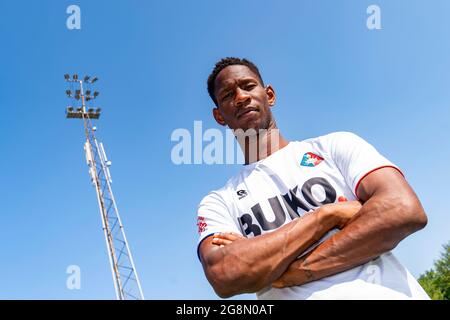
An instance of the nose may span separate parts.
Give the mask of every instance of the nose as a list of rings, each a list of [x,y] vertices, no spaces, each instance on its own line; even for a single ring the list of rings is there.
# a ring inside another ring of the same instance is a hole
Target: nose
[[[238,107],[242,107],[250,103],[251,98],[247,91],[243,90],[242,89],[238,87],[236,90],[235,97],[235,106]]]

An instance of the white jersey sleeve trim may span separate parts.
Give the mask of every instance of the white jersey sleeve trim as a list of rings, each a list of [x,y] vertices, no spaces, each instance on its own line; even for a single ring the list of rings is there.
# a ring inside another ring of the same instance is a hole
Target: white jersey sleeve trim
[[[355,187],[354,193],[359,200],[358,192],[358,188],[363,179],[370,174],[380,169],[385,168],[391,168],[395,169],[404,177],[405,177],[402,171],[397,167],[393,165],[384,165],[386,166],[381,166],[371,170],[362,176],[358,181]]]

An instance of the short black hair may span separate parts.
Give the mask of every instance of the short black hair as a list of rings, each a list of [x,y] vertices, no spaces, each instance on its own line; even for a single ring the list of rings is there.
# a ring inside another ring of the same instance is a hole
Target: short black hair
[[[225,68],[232,65],[242,65],[246,66],[253,72],[257,75],[260,81],[262,86],[265,86],[260,73],[257,67],[254,63],[247,59],[243,58],[244,59],[233,57],[226,57],[217,62],[213,70],[209,76],[207,82],[207,86],[208,92],[211,98],[214,102],[217,107],[218,103],[214,93],[215,89],[215,80],[218,74]]]

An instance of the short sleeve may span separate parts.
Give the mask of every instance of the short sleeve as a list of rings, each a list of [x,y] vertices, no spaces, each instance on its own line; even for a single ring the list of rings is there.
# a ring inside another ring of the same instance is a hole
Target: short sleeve
[[[197,215],[198,213],[197,222],[199,237],[198,246],[207,237],[217,232],[234,232],[242,235],[238,222],[234,220],[223,198],[219,193],[214,191],[208,194],[207,196],[203,198],[198,207]]]
[[[372,172],[385,167],[391,167],[396,169],[403,175],[400,169],[394,164],[382,155],[370,144],[355,134],[348,132],[338,132],[325,136],[324,142],[327,146],[322,146],[332,158],[338,168],[343,176],[348,186],[350,186],[356,197],[357,195],[357,189],[362,179]]]

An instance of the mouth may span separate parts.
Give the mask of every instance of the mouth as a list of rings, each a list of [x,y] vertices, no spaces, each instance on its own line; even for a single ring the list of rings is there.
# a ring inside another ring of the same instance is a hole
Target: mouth
[[[259,112],[259,110],[257,108],[253,107],[247,107],[244,109],[240,110],[237,114],[237,118],[241,118],[242,116],[250,114],[254,112]]]

